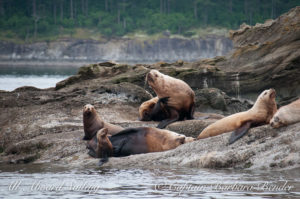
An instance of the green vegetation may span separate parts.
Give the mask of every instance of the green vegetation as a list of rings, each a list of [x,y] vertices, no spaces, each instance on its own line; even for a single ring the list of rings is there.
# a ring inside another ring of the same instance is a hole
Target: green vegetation
[[[127,35],[133,35],[138,32],[145,34],[157,34],[162,32],[168,30],[173,34],[179,34],[187,37],[191,37],[198,34],[200,29],[212,27],[236,29],[240,24],[245,23],[252,25],[258,22],[261,23],[270,18],[274,18],[294,7],[300,4],[300,0],[0,0],[0,38],[8,40],[16,40],[28,42],[34,40],[50,40],[60,37],[91,38],[99,40],[103,37],[117,37]]]

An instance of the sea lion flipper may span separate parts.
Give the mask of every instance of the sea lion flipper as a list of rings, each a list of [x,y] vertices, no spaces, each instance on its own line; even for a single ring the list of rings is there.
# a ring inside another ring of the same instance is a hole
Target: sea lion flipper
[[[170,118],[162,121],[158,124],[157,128],[162,129],[166,127],[168,125],[174,122],[179,120],[179,113],[174,109],[170,109]]]
[[[161,103],[166,106],[167,106],[167,104],[169,97],[165,97],[163,98],[159,98],[159,99],[152,110],[150,114],[150,117],[155,117],[158,113],[159,115],[159,113],[163,108],[161,104]]]
[[[98,166],[102,166],[104,163],[108,162],[108,157],[107,157],[100,159],[98,163]]]
[[[121,151],[126,142],[126,140],[127,139],[123,138],[120,143],[116,146],[114,144],[113,149],[113,156],[115,157],[119,157],[121,153]]]
[[[86,135],[85,135],[82,140],[89,140],[88,136]]]
[[[158,102],[156,103],[162,103],[166,105],[167,105],[168,99],[171,97],[162,97],[164,98],[159,98]]]
[[[97,156],[95,151],[91,148],[90,148],[88,152],[88,156],[89,155],[94,158],[98,157]]]
[[[251,126],[251,123],[253,122],[249,121],[247,122],[246,122],[237,129],[232,133],[229,139],[229,145],[233,144],[234,142],[242,137],[247,133]]]

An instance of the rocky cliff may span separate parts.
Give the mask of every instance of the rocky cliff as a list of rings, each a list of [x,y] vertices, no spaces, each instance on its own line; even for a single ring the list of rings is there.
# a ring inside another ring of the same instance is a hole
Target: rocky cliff
[[[110,60],[125,62],[152,62],[164,60],[167,61],[174,61],[178,59],[188,60],[190,61],[208,57],[212,57],[225,54],[232,49],[232,43],[230,39],[223,36],[215,36],[213,35],[202,38],[191,39],[185,38],[174,38],[167,35],[157,39],[136,39],[122,38],[99,41],[91,40],[82,40],[68,39],[50,42],[40,42],[29,44],[17,44],[9,42],[0,41],[0,60],[35,60],[39,61],[43,60],[52,61],[77,61],[90,62]]]
[[[43,90],[31,87],[25,87],[19,88],[12,92],[0,92],[0,159],[2,163],[25,163],[32,162],[39,163],[44,162],[61,163],[76,166],[92,166],[96,165],[97,160],[88,157],[85,142],[81,140],[83,135],[82,118],[82,107],[88,103],[94,104],[99,113],[104,120],[124,127],[155,126],[156,122],[137,122],[139,103],[151,98],[151,90],[145,86],[144,79],[147,72],[151,69],[157,69],[172,76],[182,79],[189,83],[196,93],[196,120],[177,122],[167,127],[172,130],[190,136],[196,137],[206,126],[220,118],[220,114],[226,115],[249,109],[253,103],[249,100],[238,99],[240,95],[257,97],[264,88],[274,87],[277,92],[277,100],[280,104],[284,104],[300,96],[299,63],[300,7],[297,7],[275,20],[253,26],[243,26],[240,30],[232,32],[232,37],[235,43],[235,51],[226,57],[218,57],[192,62],[179,61],[172,63],[161,62],[149,65],[145,64],[128,65],[109,62],[88,65],[80,68],[77,74],[61,82],[57,83],[56,87]],[[121,167],[164,165],[177,165],[194,167],[221,168],[278,169],[300,167],[300,123],[278,129],[273,129],[267,125],[255,128],[249,131],[247,135],[232,145],[227,144],[229,134],[222,135],[185,144],[173,150],[166,152],[136,155],[122,158],[111,158],[106,166]],[[269,34],[270,29],[274,31],[272,36],[264,36],[264,33]],[[218,114],[207,114],[202,112],[213,112]],[[238,97],[231,97],[226,94],[236,95]],[[206,120],[201,116],[209,116]]]

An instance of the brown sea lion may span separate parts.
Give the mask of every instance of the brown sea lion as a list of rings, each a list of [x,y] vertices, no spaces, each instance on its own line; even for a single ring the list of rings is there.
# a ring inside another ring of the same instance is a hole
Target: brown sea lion
[[[142,103],[139,108],[139,119],[142,121],[161,121],[168,118],[169,117],[169,113],[167,109],[165,107],[163,103],[163,100],[165,100],[168,98],[163,98],[159,99],[158,97],[155,97],[151,99]]]
[[[108,129],[106,128],[101,128],[103,129],[99,130],[96,137],[97,137],[97,147],[96,152],[97,158],[101,158],[99,165],[101,165],[106,162],[108,161],[108,157],[112,156],[113,154],[113,148],[112,144],[109,139],[108,136]]]
[[[103,121],[98,114],[93,106],[89,104],[88,104],[84,106],[83,111],[83,119],[84,131],[85,135],[83,139],[84,140],[88,140],[92,139],[99,129],[106,128],[108,129],[108,133],[111,135],[115,134],[125,129],[119,126],[108,123]]]
[[[270,125],[274,128],[278,128],[282,126],[284,126],[295,123],[300,122],[300,99],[297,100],[287,105],[282,107],[277,111],[273,117],[270,122]]]
[[[269,123],[271,119],[277,110],[277,106],[275,100],[276,93],[274,89],[270,89],[264,91],[260,94],[252,108],[247,111],[234,114],[219,120],[205,128],[200,134],[197,139],[201,139],[219,135],[227,132],[234,131],[230,138],[229,143],[231,144],[244,135],[248,130],[251,127]]]
[[[122,131],[116,134],[108,137],[105,133],[105,128],[100,130],[94,138],[88,142],[88,146],[87,147],[89,150],[88,154],[94,157],[100,157],[96,154],[103,154],[104,160],[100,159],[99,166],[107,161],[106,156],[112,153],[111,152],[110,143],[113,147],[113,152],[111,156],[116,157],[128,156],[129,155],[145,153],[166,151],[167,150],[173,149],[185,143],[194,141],[196,139],[189,137],[167,130],[164,130],[155,128],[145,127],[138,128],[129,128]],[[100,149],[99,146],[103,146],[107,146]],[[100,143],[98,139],[101,139]]]
[[[159,123],[158,128],[164,128],[171,123],[180,120],[189,119],[193,119],[193,117],[195,106],[195,95],[194,91],[190,87],[190,86],[183,81],[163,74],[156,70],[152,70],[146,75],[146,80],[149,85],[154,91],[157,94],[158,98],[162,98],[166,99],[165,102],[165,108],[168,110],[169,116],[168,118]]]

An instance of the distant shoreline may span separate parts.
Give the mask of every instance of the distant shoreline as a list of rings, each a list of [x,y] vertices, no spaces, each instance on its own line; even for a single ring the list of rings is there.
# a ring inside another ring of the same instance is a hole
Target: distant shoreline
[[[70,67],[70,66],[74,67],[78,67],[78,68],[84,65],[90,64],[96,62],[88,61],[71,61],[53,60],[54,61],[46,60],[0,60],[0,67],[8,67],[6,66],[21,67],[29,66],[34,67]]]
[[[99,63],[103,62],[107,62],[109,60],[23,60],[19,59],[21,60],[0,60],[0,67],[5,67],[9,66],[18,67],[24,67],[28,66],[35,67],[70,67],[70,66],[74,67],[78,67],[78,68],[85,65]],[[171,63],[178,61],[176,60],[155,60],[151,61],[147,60],[147,61],[130,60],[126,61],[113,61],[119,64],[127,64],[131,65],[138,64],[151,64],[156,63],[161,61]],[[198,60],[183,60],[187,62],[193,62]]]

